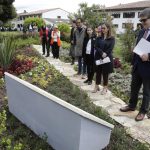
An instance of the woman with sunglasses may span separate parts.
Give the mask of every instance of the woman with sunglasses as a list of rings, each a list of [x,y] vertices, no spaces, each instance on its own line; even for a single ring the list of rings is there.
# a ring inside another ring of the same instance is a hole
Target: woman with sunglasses
[[[103,76],[103,88],[101,92],[102,95],[106,94],[108,90],[108,82],[109,74],[113,72],[113,58],[112,53],[115,43],[115,39],[112,35],[111,31],[111,27],[108,23],[104,23],[102,26],[101,31],[101,40],[100,38],[98,44],[96,44],[96,53],[95,58],[98,59],[98,55],[99,55],[99,59],[103,60],[104,59],[107,57],[109,61],[108,62],[104,64],[101,64],[97,65],[96,63],[96,85],[94,91],[95,92],[97,92],[99,89],[98,85],[101,84],[101,79]]]

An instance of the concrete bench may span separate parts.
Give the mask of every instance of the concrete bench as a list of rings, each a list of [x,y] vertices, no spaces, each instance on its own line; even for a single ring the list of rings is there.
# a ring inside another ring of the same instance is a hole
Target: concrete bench
[[[111,132],[114,126],[76,107],[62,100],[35,86],[12,75],[8,73],[5,73],[5,77],[9,108],[10,112],[20,120],[24,124],[32,130],[41,137],[45,134],[47,135],[47,142],[56,150],[100,150],[106,147],[109,143]]]

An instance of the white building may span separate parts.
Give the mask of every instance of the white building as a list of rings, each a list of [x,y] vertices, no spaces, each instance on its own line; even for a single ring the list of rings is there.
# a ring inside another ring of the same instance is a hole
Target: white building
[[[142,10],[146,8],[149,8],[150,6],[150,0],[145,0],[147,1],[141,1],[125,4],[120,4],[116,6],[108,7],[105,8],[105,11],[108,12],[109,15],[113,16],[113,18],[112,22],[114,26],[116,29],[116,33],[118,34],[123,33],[125,29],[126,23],[131,23],[131,26],[132,24],[134,31],[137,27],[139,23],[140,25],[139,19],[139,15]]]
[[[23,24],[25,19],[31,17],[36,17],[43,18],[45,20],[46,24],[52,24],[50,25],[56,24],[62,22],[69,22],[68,15],[69,17],[70,13],[60,8],[55,8],[53,9],[49,9],[41,10],[30,12],[28,12],[24,11],[23,13],[19,13],[16,19],[12,20],[12,24],[15,26],[13,27],[18,29],[18,30],[22,28]]]

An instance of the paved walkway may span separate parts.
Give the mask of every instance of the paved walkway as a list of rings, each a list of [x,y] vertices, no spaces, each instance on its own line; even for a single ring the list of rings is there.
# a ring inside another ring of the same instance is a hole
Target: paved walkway
[[[87,93],[94,104],[101,107],[109,113],[111,118],[112,118],[117,122],[124,126],[126,129],[127,133],[129,133],[134,139],[138,139],[139,141],[149,143],[150,145],[150,119],[145,118],[144,120],[140,122],[136,122],[134,119],[138,112],[138,111],[133,112],[123,113],[119,111],[119,108],[125,105],[125,103],[120,99],[116,97],[109,91],[107,95],[100,95],[100,92],[95,93],[91,93],[94,88],[94,83],[91,85],[87,85],[83,83],[84,80],[79,77],[75,77],[74,74],[76,73],[71,65],[60,61],[61,60],[54,59],[51,57],[47,57],[49,58],[46,58],[49,63],[55,66],[56,69],[60,71],[63,75],[68,77],[72,83],[76,85]],[[41,46],[37,45],[32,46],[41,54]]]

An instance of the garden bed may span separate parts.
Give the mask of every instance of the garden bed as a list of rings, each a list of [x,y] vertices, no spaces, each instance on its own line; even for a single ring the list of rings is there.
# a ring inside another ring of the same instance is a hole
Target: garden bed
[[[69,80],[60,73],[56,71],[54,67],[50,65],[32,49],[31,48],[32,54],[32,60],[34,57],[34,61],[36,61],[38,65],[36,66],[30,71],[24,74],[20,74],[20,78],[25,80],[33,84],[38,86],[43,89],[60,98],[75,106],[76,106],[90,113],[115,125],[115,129],[113,130],[111,138],[110,143],[106,149],[104,150],[121,150],[125,149],[138,150],[148,150],[149,148],[143,144],[139,142],[134,140],[128,135],[126,133],[123,127],[116,123],[111,119],[110,118],[107,113],[103,111],[100,107],[95,106],[90,100],[86,93],[78,88],[78,87],[73,85]],[[21,148],[27,150],[31,149],[38,150],[40,149],[45,150],[52,150],[52,149],[45,141],[46,139],[46,135],[44,138],[45,140],[42,140],[36,136],[33,132],[23,125],[7,110],[7,106],[5,106],[7,111],[7,130],[5,134],[6,134],[12,137],[13,144],[16,143],[21,143],[23,148]],[[19,55],[21,54],[25,56],[22,57],[26,57],[28,54],[28,47],[27,47],[18,53]],[[7,146],[1,145],[0,149]],[[5,145],[7,145],[6,142]]]

